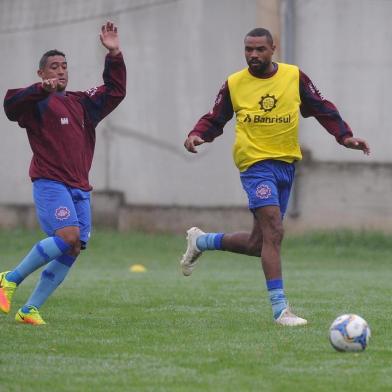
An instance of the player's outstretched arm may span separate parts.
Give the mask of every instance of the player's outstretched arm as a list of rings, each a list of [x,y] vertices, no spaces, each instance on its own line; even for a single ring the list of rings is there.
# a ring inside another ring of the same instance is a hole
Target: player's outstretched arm
[[[197,153],[196,146],[197,146],[202,144],[206,142],[201,138],[200,137],[195,135],[190,135],[192,136],[188,136],[184,143],[186,150],[192,153]]]
[[[117,27],[112,22],[108,21],[106,24],[101,27],[100,39],[103,46],[108,49],[110,54],[112,55],[116,55],[120,53],[119,41],[119,37]]]
[[[369,155],[370,153],[370,148],[368,144],[364,139],[352,137],[350,137],[345,139],[343,143],[346,147],[351,149],[362,150],[364,154]]]

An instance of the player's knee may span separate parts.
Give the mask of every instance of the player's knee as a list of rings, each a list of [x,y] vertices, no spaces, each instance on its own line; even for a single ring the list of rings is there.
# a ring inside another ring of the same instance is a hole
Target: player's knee
[[[80,254],[81,248],[81,244],[79,236],[76,236],[71,238],[69,243],[71,247],[69,251],[68,250],[68,254],[74,257],[76,257]]]
[[[284,233],[283,226],[281,225],[277,225],[272,228],[271,233],[270,239],[272,243],[276,246],[280,246],[283,240]]]
[[[264,230],[263,231],[263,239],[271,243],[276,246],[280,246],[282,242],[284,235],[284,230],[283,225],[281,219],[277,219],[275,216],[271,216],[268,220],[268,227]]]
[[[80,239],[80,235],[79,228],[72,229],[70,228],[64,228],[66,229],[59,230],[56,234],[63,239],[66,243],[70,245],[70,249],[68,253],[72,255],[72,256],[76,256],[79,255],[81,247]]]
[[[71,256],[76,257],[80,254],[81,249],[81,245],[79,240],[76,244],[72,246],[69,252],[68,252]]]
[[[68,235],[64,237],[63,238],[63,239],[66,243],[70,245],[71,248],[75,248],[76,249],[79,247],[80,250],[80,241],[79,234],[70,234],[72,235]]]

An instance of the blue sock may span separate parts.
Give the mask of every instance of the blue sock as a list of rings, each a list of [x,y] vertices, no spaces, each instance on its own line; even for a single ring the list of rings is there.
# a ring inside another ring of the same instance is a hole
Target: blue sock
[[[222,241],[224,234],[225,233],[205,233],[197,238],[196,243],[197,248],[201,251],[210,250],[221,250],[222,248]]]
[[[33,306],[39,309],[47,299],[63,281],[68,273],[73,263],[77,258],[72,256],[64,255],[50,262],[42,273],[41,277],[29,299],[27,301],[23,309],[26,307]]]
[[[29,305],[24,305],[21,309],[23,313],[30,313],[30,310],[34,307]]]
[[[287,301],[284,293],[283,284],[283,279],[275,279],[273,280],[267,280],[267,286],[269,297],[271,302],[274,319],[277,319],[285,308],[287,308]]]
[[[17,284],[19,284],[30,274],[43,265],[67,252],[70,248],[69,244],[59,237],[55,236],[53,237],[49,237],[43,240],[39,241],[13,271],[9,272],[6,276],[6,279]]]

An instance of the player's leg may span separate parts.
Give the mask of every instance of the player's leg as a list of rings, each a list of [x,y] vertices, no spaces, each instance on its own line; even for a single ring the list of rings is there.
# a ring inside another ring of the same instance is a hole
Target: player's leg
[[[187,238],[188,244],[187,249],[181,260],[182,273],[186,276],[190,276],[192,273],[202,252],[209,250],[221,250],[252,256],[260,257],[262,242],[262,236],[255,218],[252,232],[217,233],[206,233],[195,226],[187,231]]]
[[[254,212],[254,223],[252,232],[224,233],[205,233],[197,228],[188,229],[188,248],[181,261],[183,275],[191,275],[197,260],[203,251],[217,249],[254,256],[261,257],[262,263],[275,320],[280,324],[287,325],[303,325],[307,323],[304,319],[295,316],[289,309],[284,291],[280,255],[280,249],[283,236],[283,227],[282,220],[287,207],[295,170],[294,166],[286,163],[266,161],[253,166],[241,175],[242,184],[248,196],[250,210]]]
[[[262,234],[259,227],[258,222],[254,216],[253,228],[251,232],[244,232],[224,233],[222,240],[222,250],[229,251],[229,252],[242,254],[250,256],[260,257],[261,253],[262,245]]]
[[[283,225],[281,217],[280,208],[274,205],[257,208],[254,212],[255,216],[263,241],[261,252],[262,265],[265,276],[267,280],[281,278],[282,274],[280,257],[281,245],[283,238]]]
[[[63,281],[67,275],[75,260],[80,251],[79,227],[75,226],[69,226],[56,231],[56,236],[63,238],[65,242],[69,243],[71,247],[68,253],[61,255],[53,260],[50,261],[42,272],[39,280],[33,291],[28,299],[21,309],[20,308],[16,315],[16,321],[32,324],[45,324],[38,312],[41,307]]]
[[[218,233],[206,233],[195,226],[187,231],[187,248],[180,262],[183,274],[187,277],[191,275],[202,252],[209,250],[223,250],[253,256],[260,257],[262,242],[262,237],[259,227],[254,219],[253,229],[252,232]],[[255,165],[242,174],[241,172],[241,179],[244,189],[248,195],[249,203],[249,208],[253,210],[253,204],[259,200],[270,196],[271,188],[266,185],[262,185],[260,177],[268,182],[274,182],[274,176],[265,164]],[[278,196],[276,192],[274,196],[276,200],[276,204],[278,204]]]
[[[274,320],[279,317],[283,310],[287,308],[287,301],[284,293],[281,266],[280,252],[283,235],[283,228],[280,207],[272,205],[258,208],[254,212],[256,221],[263,239],[263,244],[261,252],[261,262],[265,277],[273,312]]]
[[[16,287],[29,275],[36,270],[47,263],[56,258],[66,254],[71,248],[71,244],[55,233],[52,228],[51,220],[56,219],[61,222],[66,218],[69,211],[62,199],[64,192],[64,186],[54,181],[42,180],[38,180],[33,183],[33,192],[38,218],[43,229],[49,236],[35,244],[25,258],[11,271],[0,273],[0,310],[6,313],[10,311],[11,300]],[[52,200],[59,200],[57,204],[53,204]]]
[[[80,226],[67,226],[57,230],[55,234],[71,245],[71,248],[68,253],[51,261],[44,270],[36,287],[24,306],[18,313],[16,317],[17,321],[21,321],[19,316],[37,311],[46,301],[64,280],[68,274],[71,268],[79,254],[82,246],[84,249],[89,239],[91,223],[90,193],[75,189],[70,189],[73,205],[69,207],[74,210]],[[26,323],[26,315],[22,321]]]
[[[285,294],[282,274],[281,259],[281,245],[283,238],[283,233],[282,214],[280,208],[276,206],[268,206],[255,209],[255,215],[260,227],[262,233],[263,243],[261,255],[261,260],[264,273],[268,292],[272,308],[274,320],[279,324],[289,326],[305,325],[308,321],[293,314],[289,308]]]
[[[225,233],[221,239],[220,249],[232,252],[254,256],[261,257],[261,260],[273,313],[274,319],[281,324],[288,325],[300,325],[307,322],[301,319],[289,312],[288,305],[284,290],[281,267],[280,250],[283,237],[283,229],[281,208],[277,205],[268,205],[254,209],[254,223],[252,232]],[[188,242],[189,240],[189,233],[193,243],[189,243],[187,251],[182,261],[182,268],[184,275],[190,275],[195,267],[197,258],[204,250],[218,249],[211,247],[202,248],[209,237],[214,239],[215,233],[204,233],[199,229],[193,228],[188,231]],[[275,185],[269,182],[268,186],[271,190],[271,194],[277,196],[268,202],[278,204],[278,193]],[[192,255],[191,251],[197,257],[187,264],[184,264],[184,259],[188,256]]]
[[[91,209],[91,205],[90,192],[84,191],[77,189],[73,189],[72,192],[74,203],[78,218],[80,231],[80,244],[81,250],[86,249],[90,238],[92,224]]]
[[[270,162],[266,161],[253,167],[241,176],[243,186],[248,196],[250,210],[253,212],[255,220],[253,234],[253,241],[259,245],[261,261],[265,277],[271,303],[273,315],[275,320],[280,317],[282,313],[287,307],[287,301],[284,293],[281,267],[280,250],[283,237],[282,208],[286,208],[286,206],[281,206],[279,196],[281,188],[280,183],[280,171],[277,172],[278,162]]]
[[[281,245],[284,235],[283,222],[283,218],[287,208],[291,189],[294,178],[295,169],[294,165],[287,164],[283,162],[274,163],[270,168],[276,179],[275,183],[266,184],[271,187],[271,198],[270,202],[275,205],[268,205],[268,201],[254,204],[254,215],[259,225],[262,236],[262,246],[261,259],[263,270],[265,275],[267,288],[272,307],[274,319],[278,324],[290,326],[305,325],[307,321],[293,314],[289,308],[285,294],[282,274],[281,257]]]

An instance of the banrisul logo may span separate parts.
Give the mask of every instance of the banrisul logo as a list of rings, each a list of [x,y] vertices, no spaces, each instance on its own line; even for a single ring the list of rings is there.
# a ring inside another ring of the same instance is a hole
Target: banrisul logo
[[[275,108],[278,101],[274,95],[270,95],[268,94],[266,95],[261,97],[261,98],[260,102],[259,100],[260,108],[266,112],[270,112]]]
[[[286,123],[290,123],[291,119],[291,117],[289,113],[288,115],[280,116],[270,116],[258,115],[248,116],[247,114],[247,118],[245,118],[244,122],[263,123],[270,124],[274,124],[278,123],[279,124]],[[250,121],[249,119],[250,116]]]
[[[259,114],[254,114],[246,113],[244,118],[243,118],[242,122],[247,123],[255,123],[274,124],[279,123],[277,124],[290,123],[291,121],[291,115],[289,114],[278,116],[280,115],[269,115],[276,107],[278,101],[275,95],[265,94],[267,95],[262,96],[259,102],[260,108],[265,113],[259,112]]]
[[[246,116],[243,122],[252,122],[252,117],[248,114],[246,114]]]

